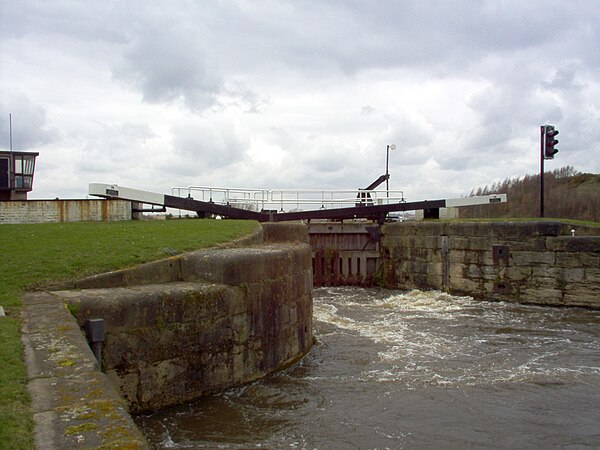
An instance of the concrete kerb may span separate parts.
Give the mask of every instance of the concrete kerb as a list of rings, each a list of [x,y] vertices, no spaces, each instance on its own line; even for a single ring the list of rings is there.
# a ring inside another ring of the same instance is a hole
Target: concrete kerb
[[[28,388],[31,398],[31,408],[35,425],[34,441],[37,449],[77,448],[101,447],[106,448],[126,447],[136,449],[150,448],[148,443],[129,415],[124,402],[99,367],[77,323],[64,304],[51,294],[36,292],[23,295],[23,323],[22,336],[28,380]]]

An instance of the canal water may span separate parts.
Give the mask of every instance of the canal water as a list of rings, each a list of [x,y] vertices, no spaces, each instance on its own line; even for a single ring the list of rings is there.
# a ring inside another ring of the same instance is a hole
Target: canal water
[[[304,449],[499,448],[556,448],[577,449],[600,448],[600,312],[576,308],[555,308],[480,301],[436,292],[405,292],[352,288],[321,288],[314,291],[314,329],[318,343],[302,361],[285,371],[249,385],[192,403],[137,417],[136,421],[156,448]]]

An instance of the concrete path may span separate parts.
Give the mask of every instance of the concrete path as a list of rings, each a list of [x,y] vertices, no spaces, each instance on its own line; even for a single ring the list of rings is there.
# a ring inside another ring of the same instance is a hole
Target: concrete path
[[[32,412],[35,424],[35,449],[112,448],[146,449],[150,447],[128,413],[124,402],[102,372],[86,341],[85,336],[64,304],[51,294],[40,292],[34,292],[23,295],[23,317],[22,340],[25,351],[25,359]]]

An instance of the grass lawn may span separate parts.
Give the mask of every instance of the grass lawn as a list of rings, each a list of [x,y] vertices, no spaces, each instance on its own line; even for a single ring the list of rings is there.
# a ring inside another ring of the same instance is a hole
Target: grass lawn
[[[33,449],[33,424],[30,412],[20,335],[21,293],[27,289],[46,285],[147,262],[187,251],[208,247],[247,235],[259,226],[255,221],[211,220],[187,220],[67,223],[0,225],[0,305],[5,309],[6,317],[0,317],[0,449]]]

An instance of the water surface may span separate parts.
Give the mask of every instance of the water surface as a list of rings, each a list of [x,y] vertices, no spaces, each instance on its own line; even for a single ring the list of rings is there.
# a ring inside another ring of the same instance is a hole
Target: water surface
[[[484,448],[600,448],[600,312],[577,308],[555,308],[480,301],[436,292],[400,292],[372,289],[342,288],[321,288],[314,291],[315,336],[319,342],[302,361],[287,370],[255,383],[189,404],[170,408],[135,420],[157,448],[223,448],[227,449],[282,448],[315,449]]]

